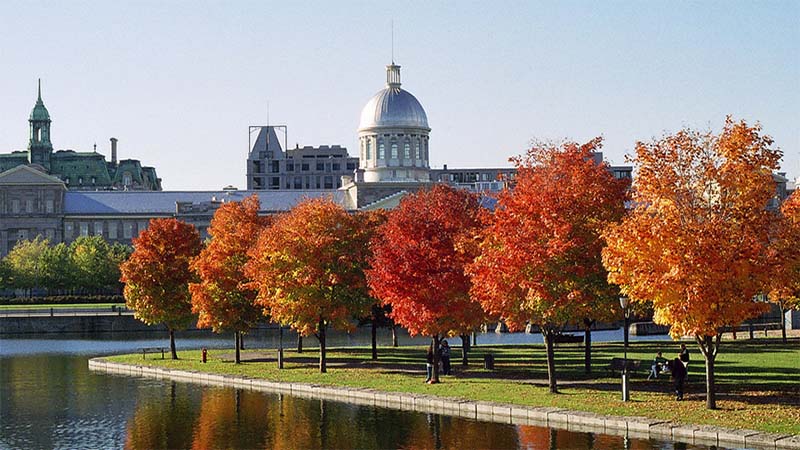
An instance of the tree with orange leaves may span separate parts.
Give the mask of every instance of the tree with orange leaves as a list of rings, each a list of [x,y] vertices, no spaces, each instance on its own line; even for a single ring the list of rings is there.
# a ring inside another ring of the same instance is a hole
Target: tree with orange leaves
[[[260,203],[257,196],[253,195],[240,202],[225,203],[215,212],[208,231],[212,239],[192,263],[190,268],[199,276],[199,282],[190,284],[189,288],[192,296],[192,311],[198,315],[198,327],[203,328],[211,327],[214,332],[233,331],[235,339],[235,363],[239,364],[242,333],[247,331],[263,317],[261,308],[254,303],[256,292],[244,286],[249,281],[244,274],[244,266],[249,259],[247,253],[254,244],[261,230],[268,224],[269,218],[259,216]]]
[[[127,307],[133,310],[135,317],[149,325],[163,323],[169,332],[172,359],[178,359],[176,351],[174,332],[189,325],[194,317],[191,310],[191,298],[188,287],[189,283],[194,281],[194,275],[189,267],[191,261],[203,249],[199,234],[193,225],[171,218],[169,219],[152,219],[147,229],[141,232],[139,236],[133,239],[134,253],[120,266],[121,280],[125,284],[123,292]]]
[[[734,326],[765,311],[766,305],[755,298],[764,289],[768,275],[766,259],[769,227],[772,215],[765,207],[776,191],[771,172],[776,168],[782,152],[771,148],[772,139],[761,134],[761,125],[749,126],[743,121],[735,123],[729,116],[720,135],[686,129],[650,143],[637,142],[634,160],[639,172],[633,187],[633,208],[620,224],[610,227],[605,234],[608,244],[603,255],[610,281],[618,285],[632,302],[653,302],[655,323],[670,325],[673,338],[689,335],[694,337],[705,359],[707,392],[706,407],[716,409],[714,365],[719,348],[722,327]]]
[[[781,315],[782,342],[787,343],[785,316],[787,310],[800,309],[800,191],[795,191],[781,206],[779,214],[775,221],[770,243],[770,258],[772,269],[769,281],[769,299],[779,307]]]
[[[369,237],[371,232],[362,221],[328,199],[310,199],[300,203],[289,212],[276,218],[271,226],[262,231],[256,244],[249,253],[251,259],[245,266],[245,273],[252,281],[249,287],[257,290],[256,301],[274,321],[289,325],[303,336],[315,335],[320,343],[319,372],[326,372],[326,333],[328,328],[352,329],[351,319],[363,315],[372,302],[367,293],[364,273],[367,263]]]
[[[525,155],[511,159],[518,166],[515,189],[500,193],[494,215],[482,239],[480,256],[467,268],[472,277],[472,294],[489,314],[503,317],[511,330],[523,328],[527,322],[538,325],[545,339],[548,367],[549,389],[551,393],[558,393],[553,346],[555,337],[567,323],[582,323],[584,318],[597,316],[599,310],[618,311],[615,288],[608,285],[600,254],[605,241],[599,236],[605,227],[623,216],[628,181],[614,178],[605,164],[596,162],[593,156],[603,141],[597,138],[582,145],[571,143],[534,145]]]
[[[434,350],[432,382],[439,383],[438,365],[440,340],[445,336],[465,333],[479,324],[484,316],[479,304],[469,297],[470,279],[464,272],[464,266],[475,257],[473,240],[480,230],[482,210],[475,195],[443,185],[436,185],[432,189],[411,194],[402,200],[398,208],[391,211],[387,221],[380,229],[372,245],[374,255],[367,276],[373,295],[392,308],[390,316],[395,322],[407,328],[411,336],[419,334],[431,337]]]

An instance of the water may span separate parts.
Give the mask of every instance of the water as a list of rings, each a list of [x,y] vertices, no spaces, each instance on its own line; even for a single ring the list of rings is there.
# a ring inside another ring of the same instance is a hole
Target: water
[[[93,373],[87,369],[87,358],[97,355],[133,351],[143,346],[164,345],[164,340],[150,336],[132,336],[122,339],[101,338],[39,339],[0,339],[0,448],[23,449],[129,448],[134,449],[183,448],[518,448],[545,449],[699,449],[707,447],[535,427],[480,422],[468,419],[308,399],[229,388],[204,387],[186,383]],[[231,346],[228,339],[182,337],[177,344],[183,348]],[[349,339],[362,344],[368,343],[369,335],[364,336],[338,336],[331,345],[340,345]],[[401,343],[415,342],[404,335]],[[256,337],[250,337],[251,343],[258,344]]]

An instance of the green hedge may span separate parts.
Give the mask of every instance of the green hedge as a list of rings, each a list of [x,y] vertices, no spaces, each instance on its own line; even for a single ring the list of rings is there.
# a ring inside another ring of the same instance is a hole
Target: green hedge
[[[0,304],[5,305],[23,305],[46,304],[86,304],[109,303],[117,303],[124,304],[125,302],[123,295],[62,295],[60,296],[32,297],[0,297]]]

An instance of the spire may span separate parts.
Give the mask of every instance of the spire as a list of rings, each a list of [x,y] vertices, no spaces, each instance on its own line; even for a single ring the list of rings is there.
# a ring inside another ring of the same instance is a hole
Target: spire
[[[41,78],[39,78],[38,81],[38,96],[37,103],[42,103],[41,92]]]
[[[392,62],[392,64],[386,66],[387,72],[387,86],[393,88],[398,88],[401,86],[400,69],[401,66],[397,65]]]

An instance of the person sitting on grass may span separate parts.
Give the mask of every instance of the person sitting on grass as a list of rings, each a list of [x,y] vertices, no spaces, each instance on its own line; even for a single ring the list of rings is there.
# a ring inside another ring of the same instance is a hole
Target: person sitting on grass
[[[687,373],[686,368],[683,363],[679,358],[675,358],[671,364],[671,374],[674,385],[674,388],[676,396],[676,400],[679,401],[683,400],[684,388],[684,383]]]
[[[658,379],[658,373],[662,372],[665,366],[668,361],[667,359],[662,357],[662,353],[663,352],[659,351],[653,361],[651,366],[651,370],[649,376],[648,374],[647,380],[653,378]]]

